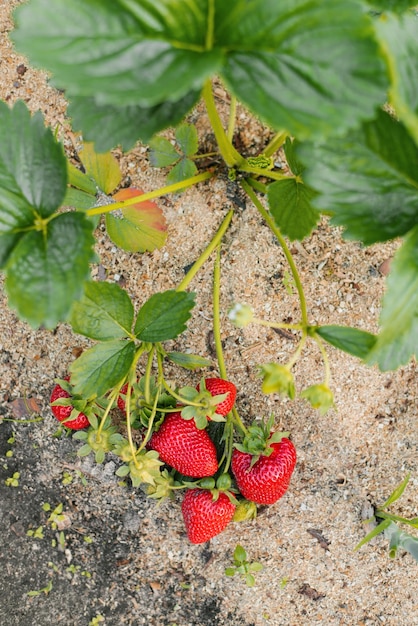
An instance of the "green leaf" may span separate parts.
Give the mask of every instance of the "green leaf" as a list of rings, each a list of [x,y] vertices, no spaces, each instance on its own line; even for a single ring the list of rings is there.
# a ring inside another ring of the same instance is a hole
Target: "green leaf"
[[[170,141],[163,137],[157,136],[152,139],[149,143],[150,152],[149,153],[149,159],[152,166],[157,167],[167,167],[179,161],[180,155]]]
[[[166,0],[162,3],[146,0],[141,2],[105,0],[55,0],[53,4],[48,0],[33,0],[30,4],[19,7],[14,14],[18,28],[12,36],[20,51],[30,57],[32,63],[50,70],[54,76],[54,85],[65,88],[69,96],[94,96],[98,104],[154,106],[165,101],[175,102],[192,90],[200,89],[207,78],[217,73],[220,68],[223,56],[222,49],[206,49],[207,5],[200,0]]]
[[[92,207],[96,204],[96,197],[77,189],[68,186],[67,191],[62,203],[63,206],[69,206],[78,209],[82,210],[86,210]]]
[[[400,498],[405,490],[410,478],[410,474],[408,473],[404,480],[398,485],[389,497],[383,504],[379,506],[379,509],[384,509],[388,507]]]
[[[235,548],[233,556],[234,560],[235,561],[241,563],[245,562],[247,558],[247,554],[244,548],[239,544]]]
[[[194,176],[197,172],[197,168],[194,162],[190,159],[182,158],[173,168],[167,176],[167,182],[171,184],[185,180]]]
[[[193,370],[210,366],[212,362],[198,355],[184,353],[172,351],[172,352],[167,353],[166,357],[175,364],[180,366],[186,369]]]
[[[400,544],[405,550],[409,552],[414,559],[418,562],[418,538],[404,532],[402,532],[400,539]]]
[[[259,0],[229,4],[218,0],[215,41],[228,50],[222,76],[233,93],[254,112],[273,127],[286,130],[301,139],[312,137],[319,138],[342,133],[357,126],[359,121],[373,117],[375,107],[384,101],[388,81],[385,68],[375,41],[371,23],[359,3],[341,0],[330,3],[322,0],[297,0],[282,2],[275,0]]]
[[[111,340],[98,344],[87,350],[77,359],[70,365],[71,376],[71,380],[74,386],[74,392],[85,397],[98,396],[104,395],[107,391],[118,384],[127,374],[133,362],[135,354],[135,343],[132,341]]]
[[[397,13],[401,13],[414,6],[416,6],[412,0],[366,0],[366,4],[368,4],[376,9],[379,9],[385,11],[392,11]]]
[[[379,110],[376,120],[364,124],[362,128],[342,139],[333,139],[321,144],[303,144],[300,148],[300,156],[307,167],[304,173],[305,182],[318,191],[319,195],[313,201],[314,206],[333,214],[332,224],[345,226],[345,237],[359,239],[367,245],[404,235],[418,222],[418,148],[402,123],[398,122],[384,111]]]
[[[229,577],[233,577],[234,576],[236,572],[236,568],[232,567],[229,567],[224,570],[225,575]]]
[[[376,342],[376,336],[368,332],[349,327],[333,325],[326,325],[315,328],[315,333],[335,347],[361,359],[365,359]]]
[[[81,212],[62,213],[48,223],[46,233],[33,230],[23,235],[9,257],[6,268],[6,281],[5,285],[10,305],[16,309],[20,317],[35,327],[42,325],[50,329],[55,327],[58,322],[66,320],[72,304],[81,294],[84,282],[89,272],[89,264],[93,258],[94,239],[92,233],[92,224]]]
[[[391,84],[389,92],[390,100],[396,111],[397,116],[402,120],[417,144],[418,144],[418,93],[415,87],[418,82],[418,24],[416,15],[411,12],[398,17],[394,15],[385,15],[375,22],[376,32],[391,73]],[[395,3],[399,5],[404,3]]]
[[[160,248],[165,244],[167,236],[167,227],[164,215],[158,205],[151,201],[138,202],[123,209],[113,212],[106,213],[106,226],[108,234],[114,243],[123,249],[132,252],[139,252],[152,251]],[[117,201],[121,201],[138,196],[142,196],[143,191],[133,188],[121,189],[112,198]]]
[[[176,126],[196,103],[199,97],[199,92],[192,91],[176,102],[167,101],[152,107],[145,107],[138,105],[132,105],[124,106],[99,103],[95,97],[71,97],[68,113],[73,122],[73,127],[83,129],[83,135],[86,140],[94,141],[97,151],[104,152],[120,144],[125,152],[133,147],[138,140],[148,144],[155,134],[170,126]]]
[[[138,314],[135,326],[135,333],[138,339],[147,342],[159,342],[175,338],[185,330],[187,321],[191,316],[191,310],[194,306],[195,293],[180,292],[169,290],[164,292],[155,294],[142,306]]]
[[[176,130],[175,136],[178,144],[181,150],[185,156],[190,157],[195,155],[198,149],[198,138],[197,131],[195,126],[191,124],[183,123]]]
[[[86,282],[83,297],[73,305],[70,322],[74,332],[84,335],[92,339],[105,341],[124,338],[131,333],[134,316],[134,311],[132,303],[127,293],[117,285],[103,282]]]
[[[79,156],[86,171],[87,175],[95,181],[97,185],[105,194],[109,194],[120,184],[122,177],[118,161],[110,152],[100,153],[96,153],[93,142],[84,142],[82,148],[79,152]]]
[[[290,178],[277,181],[268,186],[268,201],[271,213],[276,223],[284,235],[288,236],[292,240],[296,239],[301,240],[309,234],[318,222],[320,214],[317,209],[313,208],[311,201],[317,193],[295,178]]]
[[[374,346],[366,359],[367,364],[377,364],[382,371],[392,370],[408,362],[412,355],[418,355],[418,226],[413,229],[397,252],[391,264],[391,271],[387,281],[387,289],[384,297],[380,320],[381,328]]]
[[[355,552],[372,539],[380,534],[392,524],[391,520],[387,519],[380,523],[371,531],[354,547]]]
[[[91,179],[87,174],[83,172],[69,161],[67,161],[67,166],[68,184],[80,190],[93,197],[95,197],[97,193],[97,186],[94,180]]]
[[[66,161],[61,144],[56,141],[50,129],[45,127],[42,115],[38,112],[32,117],[23,102],[18,101],[11,110],[5,103],[0,102],[0,235],[33,224],[35,217],[34,208],[41,217],[45,218],[52,214],[61,204],[65,194],[67,181]]]

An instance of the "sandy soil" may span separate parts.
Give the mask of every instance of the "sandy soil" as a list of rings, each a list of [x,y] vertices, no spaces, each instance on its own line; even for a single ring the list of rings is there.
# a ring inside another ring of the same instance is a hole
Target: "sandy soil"
[[[416,362],[388,374],[363,366],[355,359],[331,349],[332,381],[337,407],[323,417],[300,400],[291,402],[261,393],[255,365],[275,359],[284,362],[294,348],[294,340],[254,325],[240,331],[233,328],[224,314],[235,300],[252,304],[258,316],[271,320],[298,319],[298,299],[284,287],[286,265],[283,254],[251,204],[237,213],[225,240],[222,262],[222,333],[229,375],[239,388],[237,407],[245,420],[274,413],[277,426],[290,431],[298,452],[298,463],[287,495],[274,506],[262,510],[255,521],[230,525],[226,531],[204,545],[194,546],[187,542],[178,502],[157,506],[139,490],[120,486],[114,474],[118,460],[110,456],[102,467],[76,457],[79,444],[70,438],[54,437],[57,425],[47,405],[55,377],[65,375],[72,360],[89,343],[62,324],[53,332],[32,330],[10,310],[0,284],[0,415],[4,418],[23,418],[24,422],[0,421],[0,625],[5,626],[85,626],[99,614],[105,626],[133,625],[168,626],[337,626],[418,625],[415,561],[407,554],[390,561],[383,537],[354,554],[353,548],[366,532],[363,520],[372,505],[382,502],[409,471],[411,482],[395,510],[405,516],[417,516],[418,489],[417,390]],[[396,244],[367,247],[345,242],[324,220],[309,239],[292,247],[306,291],[312,322],[350,324],[376,332],[380,300],[384,290],[382,264],[392,256]],[[126,288],[138,308],[151,293],[176,286],[216,229],[231,204],[222,179],[160,201],[170,227],[167,246],[153,254],[131,255],[116,249],[101,226],[96,239],[102,274]],[[17,0],[0,1],[0,98],[12,104],[22,98],[32,111],[40,109],[51,126],[57,129],[68,150],[72,150],[64,96],[50,88],[46,75],[33,69],[16,53],[6,35],[11,26],[10,13]],[[213,359],[211,371],[216,372],[210,328],[212,258],[192,283],[198,303],[186,333],[176,344],[176,349],[187,349]],[[147,191],[164,184],[164,173],[149,168],[143,146],[125,155],[115,152],[130,183]],[[247,588],[241,579],[224,576],[238,542],[245,547],[251,560],[264,564],[253,589]],[[295,372],[299,389],[322,379],[320,354],[310,345]],[[240,145],[250,152],[260,148],[253,138],[259,126],[243,111],[239,111]],[[63,517],[53,529],[42,504],[63,505]],[[192,114],[203,142],[207,141],[207,123],[199,110]],[[20,473],[18,487],[7,486],[5,482],[15,471]],[[27,531],[43,525],[44,538],[28,537]],[[180,382],[197,383],[200,374],[181,374]],[[226,96],[220,86],[217,93],[219,106]],[[30,422],[29,415],[43,417],[42,421]]]

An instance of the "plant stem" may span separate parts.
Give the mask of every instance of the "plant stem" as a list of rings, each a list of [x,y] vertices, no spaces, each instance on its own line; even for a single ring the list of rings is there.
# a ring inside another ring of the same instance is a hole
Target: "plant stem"
[[[214,0],[208,0],[208,14],[207,18],[208,26],[206,34],[205,49],[210,51],[213,47],[214,39],[214,34],[215,12],[215,4]]]
[[[178,286],[176,291],[184,291],[197,273],[209,257],[213,251],[217,247],[229,226],[233,215],[233,210],[231,209],[224,219],[212,240],[192,266]]]
[[[262,168],[249,165],[249,164],[245,162],[239,166],[240,171],[247,172],[258,176],[262,176],[274,180],[281,180],[293,178],[297,178],[294,176],[285,174],[277,172],[274,172],[266,168]]]
[[[221,254],[220,245],[218,245],[217,253],[214,267],[213,282],[213,325],[214,339],[217,359],[221,378],[227,379],[227,372],[224,358],[221,338],[220,317],[220,264]]]
[[[209,119],[211,123],[220,152],[227,166],[230,168],[238,166],[245,161],[229,140],[222,125],[219,115],[216,108],[212,88],[212,84],[209,79],[205,84],[202,92],[206,107]]]
[[[233,137],[234,135],[236,115],[237,105],[237,98],[231,94],[231,99],[230,106],[228,126],[227,131],[227,135],[228,141],[232,144]]]
[[[263,152],[264,156],[272,156],[283,144],[286,139],[289,135],[289,133],[285,131],[279,131],[273,138],[269,143]]]
[[[244,180],[240,183],[271,230],[278,240],[282,248],[290,268],[298,293],[300,303],[302,322],[302,327],[305,332],[309,325],[308,321],[307,306],[302,284],[299,275],[295,262],[283,236],[274,221],[271,215],[267,211],[257,197],[254,191],[248,183]]]
[[[215,175],[212,171],[206,171],[190,178],[161,188],[123,201],[97,207],[90,208],[85,212],[87,216],[91,216],[125,208],[133,204],[137,204],[188,188],[194,185],[209,179]]]
[[[313,338],[316,342],[320,350],[323,360],[325,373],[324,378],[324,385],[329,386],[331,374],[330,366],[328,356],[322,339],[316,332],[313,336]]]
[[[250,321],[252,323],[271,328],[276,329],[302,330],[303,328],[301,324],[293,324],[270,322],[258,318],[254,318]]]

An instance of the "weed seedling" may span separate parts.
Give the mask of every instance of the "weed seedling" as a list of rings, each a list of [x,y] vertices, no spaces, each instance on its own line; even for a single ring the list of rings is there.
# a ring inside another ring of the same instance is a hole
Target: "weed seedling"
[[[263,569],[263,565],[258,562],[251,562],[247,560],[247,552],[242,546],[238,544],[235,549],[233,555],[233,561],[234,565],[225,569],[226,576],[232,577],[236,574],[239,574],[245,582],[248,587],[253,587],[256,581],[255,580],[254,573],[261,571]]]

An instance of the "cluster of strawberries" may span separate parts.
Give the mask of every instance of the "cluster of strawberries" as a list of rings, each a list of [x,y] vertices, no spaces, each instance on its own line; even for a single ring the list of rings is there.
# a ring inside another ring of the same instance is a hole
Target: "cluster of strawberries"
[[[182,512],[188,537],[192,543],[204,543],[224,530],[231,520],[243,518],[242,510],[250,503],[265,505],[273,504],[286,493],[296,461],[296,452],[293,444],[287,437],[287,433],[272,432],[272,419],[268,423],[256,422],[245,431],[242,443],[235,443],[230,456],[216,446],[209,433],[208,424],[213,420],[226,423],[235,402],[237,390],[232,382],[218,378],[205,378],[198,387],[201,413],[207,412],[206,416],[186,412],[182,405],[166,415],[147,443],[147,449],[156,451],[163,463],[183,477],[187,487],[182,503]],[[76,430],[88,427],[90,423],[87,416],[73,407],[68,399],[66,406],[53,404],[51,408],[55,416],[69,428]],[[70,393],[57,384],[51,395],[51,404],[61,398],[70,398]],[[125,410],[124,387],[118,401],[119,408]],[[204,397],[216,400],[216,404],[208,402],[206,411]],[[195,488],[190,478],[198,481]]]

